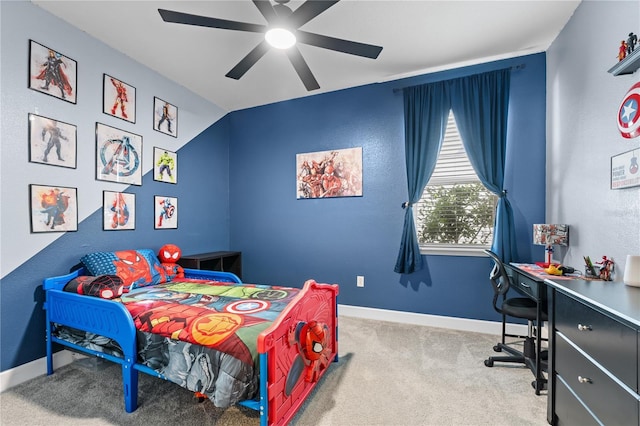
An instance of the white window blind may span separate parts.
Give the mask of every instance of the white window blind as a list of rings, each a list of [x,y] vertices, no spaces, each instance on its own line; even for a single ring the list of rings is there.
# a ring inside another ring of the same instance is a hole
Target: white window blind
[[[478,182],[479,180],[468,158],[458,131],[456,123],[452,112],[450,112],[448,119],[445,135],[437,163],[433,174],[430,179],[428,185],[435,185],[461,183]]]
[[[491,244],[495,211],[496,197],[481,184],[467,156],[452,113],[449,113],[446,132],[434,172],[416,208],[416,227],[419,243],[424,247],[448,247],[485,248]]]

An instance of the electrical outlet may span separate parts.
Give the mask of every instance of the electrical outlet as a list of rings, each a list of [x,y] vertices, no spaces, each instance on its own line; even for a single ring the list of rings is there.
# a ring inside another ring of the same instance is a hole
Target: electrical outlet
[[[357,287],[364,287],[364,276],[357,276]]]

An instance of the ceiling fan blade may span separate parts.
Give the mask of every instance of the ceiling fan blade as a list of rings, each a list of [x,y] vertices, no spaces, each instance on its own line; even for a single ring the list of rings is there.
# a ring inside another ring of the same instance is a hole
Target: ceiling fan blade
[[[223,29],[253,32],[264,32],[268,28],[264,25],[240,22],[195,15],[163,9],[158,9],[158,11],[165,22],[184,24],[198,26]]]
[[[238,80],[269,50],[269,44],[264,40],[259,44],[251,51],[233,68],[225,76],[231,78]]]
[[[295,10],[293,12],[287,20],[287,23],[294,29],[298,28],[322,13],[329,8],[337,3],[340,0],[308,0]]]
[[[308,91],[319,89],[320,87],[318,83],[307,64],[299,50],[295,45],[287,50],[287,54],[295,70],[299,76]]]
[[[313,33],[306,32],[301,30],[296,30],[296,37],[298,42],[319,47],[353,55],[375,59],[378,57],[383,48],[378,46],[351,41],[332,37]]]
[[[256,6],[268,23],[272,23],[276,21],[278,17],[274,9],[269,0],[253,0],[254,5]]]

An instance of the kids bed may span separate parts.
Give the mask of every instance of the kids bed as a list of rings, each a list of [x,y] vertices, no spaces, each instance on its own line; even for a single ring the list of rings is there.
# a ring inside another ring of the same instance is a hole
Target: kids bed
[[[260,411],[260,425],[284,425],[290,421],[325,372],[331,361],[337,361],[337,285],[306,281],[302,288],[245,284],[232,273],[185,269],[174,264],[175,260],[160,256],[161,264],[153,251],[144,249],[91,253],[82,258],[78,269],[66,275],[44,279],[46,322],[47,375],[53,374],[53,342],[82,353],[101,358],[122,365],[125,410],[132,413],[137,407],[138,371],[174,382],[221,407],[239,404]]]

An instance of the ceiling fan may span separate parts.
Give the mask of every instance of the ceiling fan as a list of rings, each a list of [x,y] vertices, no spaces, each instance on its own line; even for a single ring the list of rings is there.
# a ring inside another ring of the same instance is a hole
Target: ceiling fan
[[[162,9],[158,9],[162,19],[167,22],[240,31],[264,33],[266,37],[225,75],[230,78],[239,80],[271,47],[269,40],[272,34],[284,30],[288,32],[289,37],[293,36],[293,45],[286,49],[287,55],[295,70],[308,91],[319,89],[319,85],[301,53],[295,44],[297,42],[358,56],[376,59],[382,50],[382,47],[332,37],[304,31],[299,28],[325,11],[339,1],[317,0],[307,0],[293,11],[285,5],[290,0],[275,0],[276,5],[272,5],[269,0],[252,0],[254,4],[267,21],[267,25],[241,22],[196,15]]]

